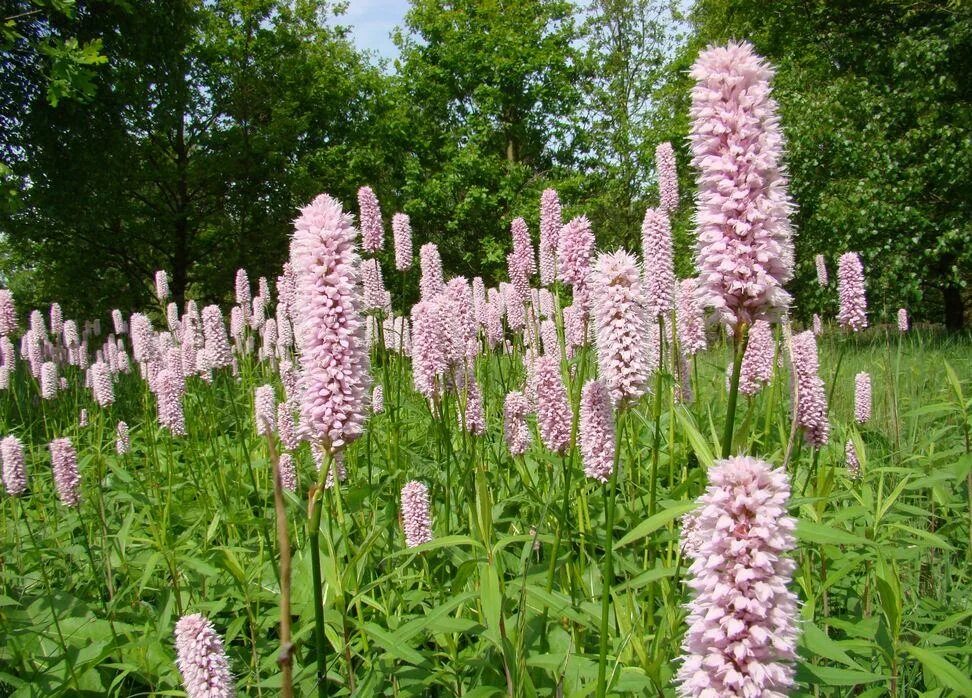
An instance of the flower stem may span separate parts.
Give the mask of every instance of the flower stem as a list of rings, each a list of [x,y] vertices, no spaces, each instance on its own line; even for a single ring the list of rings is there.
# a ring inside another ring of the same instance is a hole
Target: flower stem
[[[722,446],[722,458],[729,458],[732,452],[732,446],[734,426],[734,419],[737,402],[740,372],[742,361],[748,341],[748,325],[740,323],[735,327],[734,338],[734,345],[733,365],[724,432]]]
[[[610,610],[610,599],[613,576],[613,533],[619,462],[625,422],[621,413],[618,419],[618,425],[617,442],[614,457],[614,465],[609,482],[604,485],[603,489],[606,511],[606,523],[604,535],[605,545],[605,556],[601,590],[601,602],[600,645],[599,654],[597,687],[596,694],[597,698],[604,698],[607,689],[606,680],[606,672],[608,641],[608,630]]]

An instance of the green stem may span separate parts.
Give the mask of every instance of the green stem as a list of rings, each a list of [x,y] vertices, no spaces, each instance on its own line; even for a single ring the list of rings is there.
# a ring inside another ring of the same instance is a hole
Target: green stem
[[[615,512],[615,500],[617,492],[617,480],[619,465],[619,456],[623,439],[624,425],[623,416],[619,414],[617,440],[614,457],[614,465],[609,482],[603,488],[606,510],[606,523],[604,536],[605,542],[605,556],[601,590],[602,600],[601,608],[600,641],[597,686],[596,694],[597,698],[604,698],[607,689],[606,674],[608,643],[608,631],[610,608],[610,599],[613,576],[613,532]]]
[[[748,341],[748,326],[744,323],[738,323],[735,329],[734,336],[734,348],[733,367],[728,401],[726,421],[723,435],[722,452],[722,459],[729,458],[732,452],[732,446],[734,426],[734,419],[737,402],[740,371],[742,361]]]

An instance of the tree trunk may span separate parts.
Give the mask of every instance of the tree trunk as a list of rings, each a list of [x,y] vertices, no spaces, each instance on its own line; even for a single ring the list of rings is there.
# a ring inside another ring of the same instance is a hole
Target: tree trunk
[[[964,314],[965,310],[961,290],[957,285],[949,284],[942,288],[944,309],[944,320],[946,329],[950,331],[961,331],[964,327]]]

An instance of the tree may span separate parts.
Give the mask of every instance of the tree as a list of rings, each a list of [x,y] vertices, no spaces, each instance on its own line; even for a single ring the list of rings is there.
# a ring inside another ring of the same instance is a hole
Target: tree
[[[507,0],[460,0],[443,4],[435,0],[416,0],[406,17],[406,29],[395,37],[401,50],[396,87],[406,113],[401,114],[408,137],[403,154],[405,169],[400,199],[420,238],[438,241],[446,266],[457,272],[495,277],[505,265],[511,219],[521,214],[536,222],[542,182],[570,163],[575,127],[572,117],[581,97],[576,85],[581,57],[574,44],[578,35],[569,1],[553,0],[526,3]]]
[[[972,268],[972,205],[967,188],[972,172],[968,75],[972,73],[972,17],[953,2],[913,3],[895,0],[866,3],[783,1],[769,4],[755,0],[700,0],[691,15],[700,42],[748,38],[778,69],[775,88],[787,140],[792,193],[798,204],[796,223],[798,276],[793,285],[800,313],[807,314],[820,301],[813,271],[813,254],[825,253],[832,265],[843,250],[860,251],[865,261],[872,315],[876,321],[890,322],[897,307],[908,307],[916,318],[941,318],[951,330],[962,327]]]

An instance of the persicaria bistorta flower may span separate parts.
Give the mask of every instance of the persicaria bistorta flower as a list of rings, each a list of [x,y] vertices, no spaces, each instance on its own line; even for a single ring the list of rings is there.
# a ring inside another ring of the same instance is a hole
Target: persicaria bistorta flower
[[[529,403],[523,393],[519,391],[513,391],[507,394],[504,404],[504,430],[505,438],[509,451],[513,455],[521,455],[526,452],[530,442],[530,434],[526,419],[530,411]]]
[[[534,363],[533,386],[536,394],[537,406],[537,420],[541,439],[547,448],[558,453],[564,453],[569,446],[572,423],[572,413],[560,370],[559,354],[538,357]]]
[[[870,375],[866,372],[860,372],[855,377],[855,421],[860,424],[868,422],[871,417],[872,399],[871,380]]]
[[[676,211],[678,207],[678,183],[675,154],[671,143],[666,141],[656,145],[655,156],[656,172],[658,180],[660,208],[669,215]]]
[[[50,317],[51,331],[52,336],[57,337],[63,330],[63,323],[64,325],[62,310],[59,304],[55,302],[51,304],[49,316]]]
[[[383,308],[385,292],[381,270],[378,260],[374,258],[363,260],[361,265],[362,269],[362,273],[364,304],[364,310],[379,310]]]
[[[359,205],[362,248],[369,252],[374,253],[383,248],[383,240],[384,234],[380,208],[377,196],[369,186],[363,186],[358,191],[357,196]]]
[[[285,489],[292,492],[296,492],[298,483],[298,479],[292,455],[288,453],[283,453],[279,455],[278,464],[278,469],[281,485]]]
[[[540,281],[542,286],[548,286],[555,281],[555,265],[557,252],[559,233],[563,225],[561,206],[557,192],[553,189],[545,189],[541,195],[540,208],[540,228],[539,261]]]
[[[586,287],[587,277],[590,270],[595,240],[589,220],[584,215],[573,219],[563,226],[559,234],[557,245],[557,253],[558,275],[561,280],[574,287],[575,302],[579,297],[586,300]]]
[[[827,400],[824,383],[819,374],[817,346],[812,331],[805,331],[791,337],[791,357],[793,376],[796,384],[797,400],[796,409],[798,425],[803,429],[807,442],[816,447],[824,445],[829,441],[829,423],[827,415]]]
[[[603,380],[587,381],[582,390],[579,412],[579,438],[585,476],[606,483],[612,473],[616,446],[613,409],[609,392]]]
[[[394,238],[395,252],[395,262],[397,270],[403,271],[411,267],[413,259],[412,234],[409,215],[402,213],[396,213],[392,219],[392,229]]]
[[[828,273],[824,256],[824,255],[818,253],[815,257],[815,262],[818,284],[822,287],[827,287],[829,280]]]
[[[861,469],[859,457],[853,440],[849,438],[845,444],[845,461],[848,473],[852,479],[857,479],[860,475],[860,469]]]
[[[254,404],[256,431],[258,435],[268,436],[273,434],[275,422],[275,404],[276,400],[273,387],[268,384],[259,386],[255,389]]]
[[[511,234],[513,245],[512,253],[517,260],[517,264],[522,267],[528,278],[536,272],[536,264],[532,242],[530,238],[529,230],[525,221],[523,218],[518,217],[511,222]]]
[[[438,310],[435,298],[421,301],[412,308],[412,356],[413,380],[416,390],[428,399],[432,399],[437,393],[437,380],[444,374],[448,367],[447,343],[444,337],[445,331],[442,315]]]
[[[161,301],[163,301],[170,296],[167,273],[163,270],[159,270],[155,272],[155,279],[156,297]]]
[[[786,695],[795,680],[792,664],[797,658],[798,608],[796,595],[788,589],[796,564],[787,554],[795,548],[795,520],[786,514],[790,490],[787,473],[757,459],[742,456],[718,461],[709,471],[709,484],[682,533],[683,550],[691,562],[688,585],[693,595],[688,603],[688,629],[682,643],[683,660],[676,677],[678,696],[703,698],[729,696],[769,697]]]
[[[645,300],[641,286],[639,269],[634,257],[622,250],[612,253],[601,253],[591,274],[591,304],[593,312],[598,362],[601,374],[614,402],[619,405],[636,401],[648,390],[648,380],[651,372],[649,350],[649,331]]]
[[[188,698],[231,698],[234,694],[233,681],[229,666],[229,661],[221,638],[217,633],[211,621],[200,614],[182,616],[177,623],[174,632],[178,666]]]
[[[128,425],[123,421],[119,421],[116,427],[116,452],[120,455],[127,454],[130,450],[130,442]]]
[[[776,314],[789,305],[790,297],[783,287],[793,274],[793,243],[789,216],[793,207],[787,191],[787,180],[782,163],[784,145],[776,104],[769,93],[774,70],[745,42],[709,48],[701,53],[690,71],[696,82],[692,92],[690,141],[698,184],[696,222],[699,233],[696,260],[699,271],[699,293],[704,306],[713,307],[725,325],[752,324],[755,320]]]
[[[754,395],[766,384],[772,379],[775,348],[771,327],[766,320],[757,320],[749,331],[748,342],[741,365],[739,383],[739,391],[746,395]]]
[[[677,287],[676,323],[681,353],[687,356],[692,356],[705,349],[707,345],[704,321],[704,311],[699,302],[697,291],[697,279],[690,278],[681,281]]]
[[[223,368],[232,364],[233,358],[221,312],[217,305],[210,305],[203,308],[201,316],[205,345],[210,363],[210,368]]]
[[[900,308],[897,312],[897,322],[898,330],[903,333],[908,331],[909,327],[909,322],[908,313],[905,308]]]
[[[27,477],[24,452],[22,444],[16,436],[10,435],[0,440],[0,457],[2,457],[2,478],[5,489],[10,496],[19,496],[26,490],[28,482]]]
[[[295,270],[297,287],[296,315],[302,373],[301,378],[301,425],[309,439],[322,445],[333,453],[362,434],[369,375],[368,357],[355,260],[355,229],[338,201],[327,195],[319,195],[312,203],[301,210],[291,244],[291,262]]]
[[[247,273],[245,269],[241,268],[237,270],[235,277],[235,296],[236,304],[244,310],[242,311],[248,313],[251,303],[251,291]],[[248,318],[243,319],[248,321]]]
[[[53,361],[46,361],[41,365],[40,386],[41,397],[46,400],[53,399],[56,395],[59,386],[57,366]]]
[[[474,375],[471,373],[464,378],[465,399],[464,412],[464,426],[465,430],[474,435],[482,435],[485,431],[486,426],[480,389]]]
[[[14,301],[12,293],[7,289],[0,289],[0,335],[6,336],[11,334],[17,329],[17,319]]]
[[[49,443],[49,447],[51,455],[53,478],[58,497],[63,504],[70,507],[76,507],[80,502],[80,486],[81,480],[78,468],[76,452],[69,438],[64,437],[55,439]]]
[[[814,335],[817,336],[821,335],[823,330],[822,321],[819,315],[815,313],[812,319],[812,330]]]
[[[649,309],[653,315],[663,315],[674,308],[675,276],[671,228],[668,216],[663,210],[648,208],[645,214],[642,229],[642,241],[644,260],[644,285]]]
[[[437,246],[430,242],[423,245],[420,249],[420,268],[421,272],[420,285],[420,295],[422,300],[430,299],[442,291],[444,284],[441,258]]]
[[[104,407],[111,405],[114,401],[114,393],[110,367],[102,361],[98,361],[91,365],[90,371],[92,392],[95,400],[99,406]]]
[[[414,480],[407,483],[401,491],[401,509],[402,525],[407,547],[416,547],[432,540],[432,534],[429,495],[427,485]]]
[[[384,407],[383,386],[379,384],[374,386],[372,393],[372,401],[371,399],[372,412],[376,414],[384,412]]]
[[[863,267],[859,257],[856,253],[849,252],[842,255],[838,261],[838,281],[839,309],[837,319],[841,327],[848,328],[856,332],[867,328],[866,306]]]

